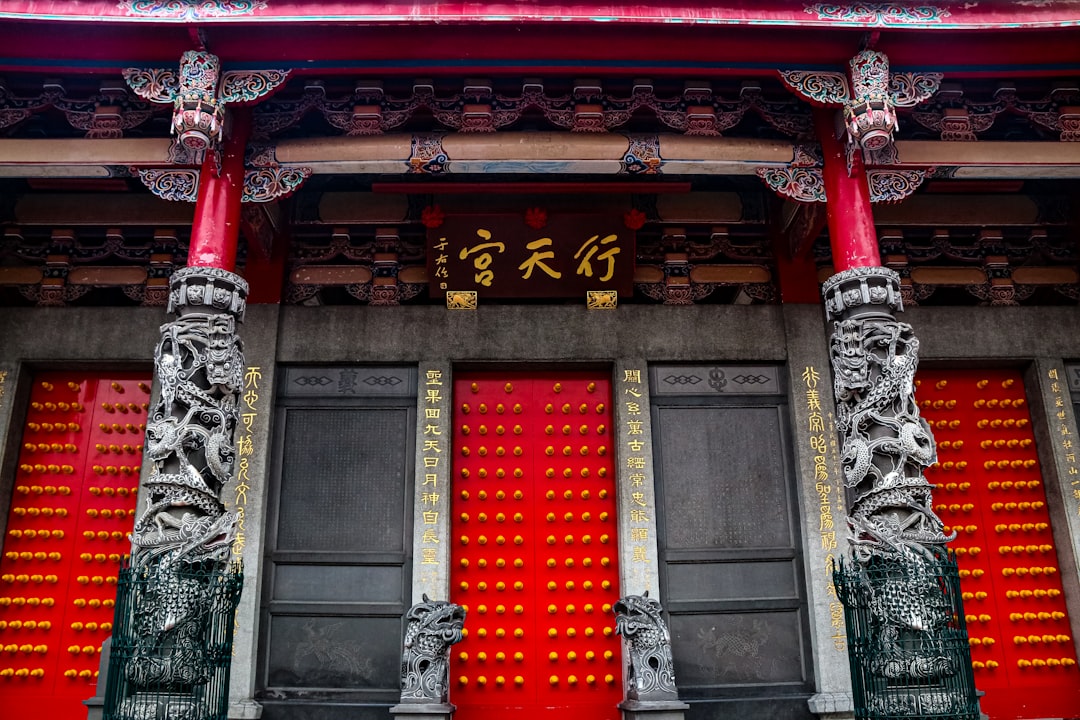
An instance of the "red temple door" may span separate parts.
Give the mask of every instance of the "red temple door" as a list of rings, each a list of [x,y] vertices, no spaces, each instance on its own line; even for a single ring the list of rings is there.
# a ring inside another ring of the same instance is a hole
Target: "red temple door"
[[[610,378],[602,372],[525,373],[456,373],[455,378],[451,599],[467,607],[466,638],[452,649],[450,694],[460,720],[513,717],[570,720],[619,720],[622,695],[620,643],[610,608],[619,597]]]
[[[918,397],[924,417],[933,425],[938,447],[938,463],[926,473],[935,486],[935,511],[959,537],[950,547],[957,555],[977,688],[986,692],[980,703],[983,711],[996,720],[1076,716],[1080,706],[1080,673],[1063,591],[1057,547],[1051,529],[1047,498],[1037,454],[1022,372],[1014,369],[920,370]],[[1049,439],[1071,449],[1072,436],[1063,435],[1055,423]]]
[[[128,534],[133,527],[150,387],[148,374],[115,373],[51,372],[36,374],[30,399],[0,564],[0,717],[14,719],[78,720],[88,713],[82,701],[94,695],[102,642],[111,634],[116,581],[121,562],[131,549]]]

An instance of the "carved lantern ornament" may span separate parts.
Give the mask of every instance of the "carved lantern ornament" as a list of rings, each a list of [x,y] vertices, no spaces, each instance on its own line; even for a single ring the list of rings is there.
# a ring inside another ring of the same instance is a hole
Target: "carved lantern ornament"
[[[182,55],[179,67],[180,87],[174,102],[175,109],[172,124],[172,131],[177,135],[179,142],[192,151],[199,152],[209,149],[212,144],[221,140],[224,111],[224,106],[216,97],[217,83],[220,76],[220,61],[217,56],[205,52],[189,51]]]
[[[183,147],[192,152],[200,153],[212,148],[221,140],[226,105],[230,103],[250,103],[268,94],[282,84],[289,74],[288,70],[221,71],[220,58],[204,50],[191,50],[182,54],[178,70],[167,68],[129,68],[124,70],[124,79],[138,96],[152,102],[174,104],[172,130]]]
[[[891,73],[888,58],[883,52],[867,49],[858,53],[849,61],[850,79],[840,72],[796,71],[780,71],[781,78],[793,91],[816,106],[842,106],[850,145],[856,146],[871,154],[879,153],[891,147],[894,133],[898,125],[896,107],[912,107],[928,99],[937,92],[943,77],[941,73]],[[867,157],[868,164],[873,164],[872,158]]]
[[[844,105],[845,124],[851,140],[867,150],[874,151],[882,149],[891,142],[898,123],[894,106],[889,94],[889,64],[887,56],[882,52],[863,51],[849,61],[853,98]]]

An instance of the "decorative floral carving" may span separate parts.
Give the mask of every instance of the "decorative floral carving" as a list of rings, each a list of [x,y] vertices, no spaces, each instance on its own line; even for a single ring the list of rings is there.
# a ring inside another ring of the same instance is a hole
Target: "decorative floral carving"
[[[194,152],[203,152],[218,143],[221,138],[226,104],[252,102],[274,90],[288,77],[289,70],[254,70],[221,72],[220,59],[210,52],[193,50],[182,54],[178,71],[165,68],[144,69],[132,68],[124,70],[124,78],[135,93],[146,100],[158,103],[171,103],[173,107],[172,131],[177,134],[179,143]]]
[[[154,168],[138,170],[139,177],[145,186],[155,195],[167,200],[186,202],[196,202],[199,183],[199,170],[187,169]]]
[[[116,6],[128,15],[175,19],[192,21],[201,19],[226,17],[252,14],[257,10],[266,9],[266,0],[120,0]]]
[[[814,104],[819,105],[838,105],[848,101],[850,94],[847,78],[843,73],[827,71],[789,71],[781,70],[779,74],[784,83],[795,92]]]
[[[869,185],[871,202],[877,203],[881,202],[885,203],[898,202],[908,197],[922,184],[926,176],[926,171],[920,170],[870,170],[866,172]]]
[[[928,23],[938,23],[952,14],[947,8],[933,5],[907,5],[892,3],[859,2],[843,4],[839,3],[817,3],[806,5],[804,9],[807,14],[815,15],[820,20],[831,20],[850,23],[878,25],[904,25]]]
[[[798,202],[826,202],[826,194],[821,168],[798,167],[766,167],[757,169],[758,176],[774,191],[783,196]]]
[[[286,197],[296,191],[311,174],[311,169],[304,167],[284,167],[275,165],[270,167],[260,167],[245,171],[243,195],[242,201],[248,203],[259,203],[272,202],[281,198]]]

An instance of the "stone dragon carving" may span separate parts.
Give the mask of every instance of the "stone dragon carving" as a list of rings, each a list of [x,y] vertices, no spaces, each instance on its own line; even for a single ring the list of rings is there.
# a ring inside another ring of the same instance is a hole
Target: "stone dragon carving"
[[[647,591],[642,595],[630,595],[619,599],[613,606],[616,617],[616,631],[627,643],[629,662],[627,678],[627,696],[629,700],[656,701],[678,700],[669,631],[662,615],[663,610],[660,602],[649,597]]]
[[[955,657],[943,649],[960,630],[953,623],[953,599],[942,581],[940,568],[954,534],[947,534],[932,508],[932,487],[922,473],[937,460],[935,439],[928,424],[920,415],[914,395],[919,345],[910,325],[896,320],[894,313],[903,310],[898,275],[885,267],[854,268],[835,275],[824,284],[826,308],[833,325],[830,349],[837,409],[837,427],[843,437],[842,464],[844,482],[854,496],[849,513],[850,545],[859,576],[857,604],[869,608],[872,652],[869,671],[888,685],[922,685],[942,681],[960,670]],[[947,708],[956,700],[943,690],[922,693],[919,708],[928,713],[935,704]],[[877,698],[886,704],[900,698]]]
[[[140,698],[140,694],[170,693],[177,718],[187,718],[197,701],[182,699],[197,694],[196,688],[208,681],[217,666],[207,639],[211,612],[232,612],[239,598],[237,593],[222,593],[217,579],[229,570],[237,519],[220,500],[221,489],[231,477],[236,453],[233,443],[244,362],[235,323],[243,317],[247,286],[241,278],[223,270],[193,267],[178,270],[171,279],[169,309],[179,317],[163,326],[154,361],[161,395],[148,418],[144,456],[151,469],[144,487],[145,507],[136,522],[132,535],[131,575],[134,589],[131,601],[133,648],[122,675],[135,692],[125,700],[121,718],[155,717],[157,700]]]
[[[401,703],[448,703],[449,648],[463,639],[463,629],[466,613],[462,606],[444,601],[431,601],[425,593],[422,602],[411,607],[406,616],[407,624],[401,668]]]

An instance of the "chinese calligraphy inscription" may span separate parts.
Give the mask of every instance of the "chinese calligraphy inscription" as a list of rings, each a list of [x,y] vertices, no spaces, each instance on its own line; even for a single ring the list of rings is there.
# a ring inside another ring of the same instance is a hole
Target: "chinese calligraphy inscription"
[[[449,444],[447,439],[449,423],[449,399],[447,369],[440,366],[429,365],[421,369],[421,385],[418,406],[418,460],[419,464],[414,503],[414,522],[418,536],[415,543],[418,590],[414,591],[414,597],[427,593],[434,596],[446,596],[448,592],[448,549],[445,544],[449,502]]]
[[[580,297],[590,290],[612,290],[622,295],[632,294],[635,245],[634,231],[625,227],[620,217],[603,215],[573,216],[552,216],[541,229],[531,228],[515,217],[490,216],[484,217],[450,215],[438,227],[429,229],[428,275],[431,294],[437,298],[452,290],[473,290],[486,297]]]
[[[832,414],[823,415],[819,387],[821,376],[814,366],[806,366],[801,376],[804,384],[804,394],[807,417],[807,426],[814,465],[814,485],[819,504],[819,515],[818,528],[821,550],[827,553],[822,569],[829,597],[829,612],[833,646],[837,652],[846,652],[846,638],[842,605],[838,599],[832,580],[832,574],[837,542],[834,510],[842,514],[844,509],[843,488],[829,473],[837,454]]]

